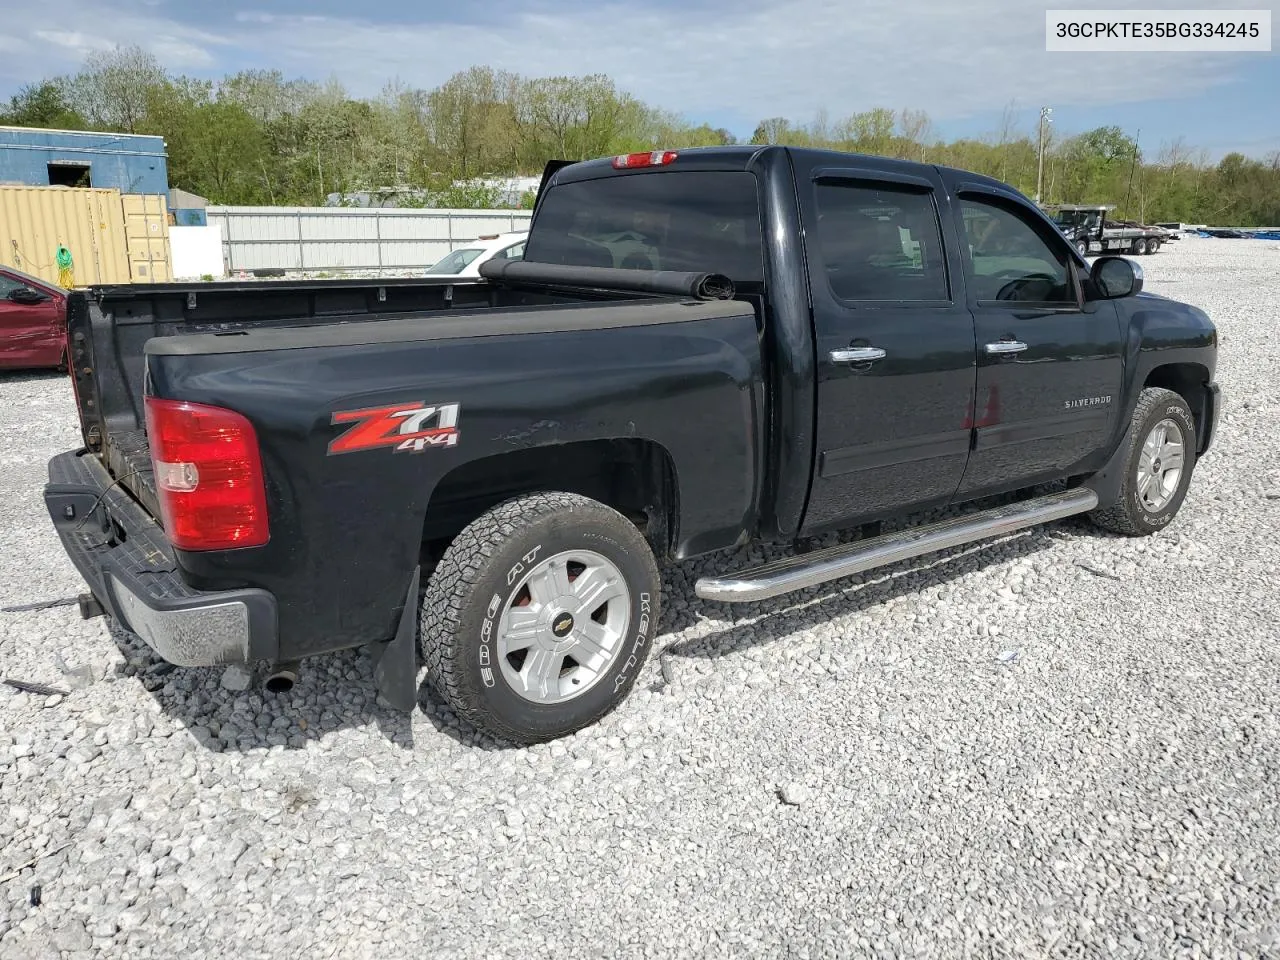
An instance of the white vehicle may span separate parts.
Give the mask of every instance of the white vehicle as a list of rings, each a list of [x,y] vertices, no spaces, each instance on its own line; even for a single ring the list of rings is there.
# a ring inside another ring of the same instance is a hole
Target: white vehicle
[[[427,275],[448,274],[463,277],[479,277],[479,267],[485,261],[498,257],[518,260],[522,258],[528,231],[520,231],[480,237],[474,242],[454,250],[426,270]]]

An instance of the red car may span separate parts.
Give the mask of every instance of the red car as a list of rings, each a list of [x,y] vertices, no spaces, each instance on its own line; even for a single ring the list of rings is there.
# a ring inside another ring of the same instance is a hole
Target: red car
[[[0,266],[0,369],[58,367],[65,366],[66,312],[66,290],[7,266]]]

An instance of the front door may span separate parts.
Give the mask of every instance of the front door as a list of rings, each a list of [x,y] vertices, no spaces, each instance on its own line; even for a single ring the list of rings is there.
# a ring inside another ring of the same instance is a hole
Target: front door
[[[957,231],[962,236],[965,283],[975,322],[977,350],[977,409],[972,452],[958,493],[963,499],[998,493],[1100,468],[1118,416],[1123,367],[1119,317],[1112,301],[1083,301],[1082,266],[1064,237],[1023,200],[985,184],[952,183]]]
[[[939,215],[946,202],[937,176],[906,175],[868,159],[869,168],[822,168],[796,172],[813,187],[800,190],[816,337],[818,385],[814,477],[802,531],[808,534],[948,501],[959,486],[968,457],[975,376],[974,322],[955,279],[960,269],[953,242],[954,228]]]

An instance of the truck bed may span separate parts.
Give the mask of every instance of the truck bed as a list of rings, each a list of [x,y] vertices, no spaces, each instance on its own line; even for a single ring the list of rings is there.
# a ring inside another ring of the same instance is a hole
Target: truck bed
[[[403,321],[440,319],[457,335],[494,310],[525,319],[507,322],[526,323],[549,307],[590,306],[612,301],[670,299],[639,294],[575,289],[570,291],[483,282],[460,282],[446,278],[284,282],[277,281],[101,286],[77,289],[68,298],[68,330],[72,375],[85,446],[99,457],[110,473],[154,515],[158,510],[144,426],[143,399],[147,343],[163,342],[163,352],[182,352],[178,341],[197,336],[201,346],[188,348],[204,353],[213,343],[229,351],[280,349],[314,340],[318,330],[341,331],[334,342],[369,335],[352,333],[355,327],[367,331],[385,324],[403,331]]]

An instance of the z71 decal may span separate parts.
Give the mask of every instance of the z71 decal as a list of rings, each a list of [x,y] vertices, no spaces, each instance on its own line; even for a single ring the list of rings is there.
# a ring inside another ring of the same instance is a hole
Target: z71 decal
[[[391,406],[336,412],[332,415],[331,424],[352,424],[352,426],[329,443],[327,455],[334,455],[393,446],[395,452],[421,452],[428,448],[446,448],[456,446],[461,435],[457,425],[460,413],[460,404],[425,405],[417,402]]]

